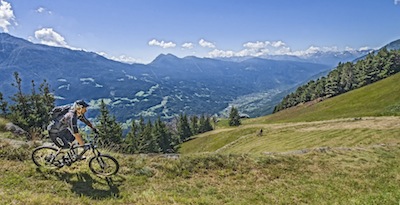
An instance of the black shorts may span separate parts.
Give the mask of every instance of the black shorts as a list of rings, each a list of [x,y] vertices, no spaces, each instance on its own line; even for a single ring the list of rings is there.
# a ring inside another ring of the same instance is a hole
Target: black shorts
[[[70,147],[70,143],[74,141],[75,139],[75,138],[71,132],[67,129],[64,129],[59,131],[55,130],[49,130],[49,135],[51,139],[58,147],[63,148],[68,148]]]

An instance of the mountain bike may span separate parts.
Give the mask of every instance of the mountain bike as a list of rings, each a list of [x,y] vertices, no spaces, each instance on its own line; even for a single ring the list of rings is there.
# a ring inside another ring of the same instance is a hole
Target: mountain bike
[[[94,156],[89,159],[88,165],[90,169],[94,174],[102,176],[109,176],[113,175],[117,173],[119,169],[119,164],[117,160],[113,157],[109,155],[101,153],[97,148],[95,142],[98,137],[97,133],[91,142],[82,145],[72,144],[69,148],[65,149],[53,146],[48,146],[46,145],[35,148],[32,153],[32,159],[35,164],[39,167],[43,167],[51,169],[58,169],[64,167],[65,165],[70,166],[74,163],[85,159],[84,153],[91,150]],[[82,153],[78,153],[78,148],[83,148]]]

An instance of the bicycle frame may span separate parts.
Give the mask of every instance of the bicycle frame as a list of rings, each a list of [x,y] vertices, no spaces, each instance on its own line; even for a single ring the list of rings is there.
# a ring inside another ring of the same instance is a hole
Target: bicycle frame
[[[58,148],[57,153],[56,151],[55,156],[57,156],[61,153],[66,152],[66,153],[68,156],[67,160],[71,160],[65,164],[63,165],[70,165],[79,160],[73,158],[78,156],[81,157],[87,152],[91,149],[93,154],[94,154],[94,157],[97,157],[101,155],[100,151],[97,149],[97,145],[94,144],[94,140],[82,145],[72,144],[69,149]],[[78,149],[79,148],[83,148],[83,151],[80,153],[76,153],[74,156],[73,152],[75,152],[74,149]],[[50,163],[53,163],[55,159],[55,158],[51,160]],[[65,159],[64,155],[63,158],[64,159]],[[97,136],[94,137],[97,138]]]
[[[73,144],[67,149],[59,148],[52,146],[41,146],[34,149],[31,156],[34,163],[39,167],[44,166],[52,166],[49,168],[60,168],[66,165],[71,166],[75,162],[85,159],[87,159],[82,156],[87,153],[90,149],[94,156],[93,156],[88,160],[88,164],[91,171],[97,175],[102,176],[109,176],[113,175],[117,173],[119,169],[119,164],[117,160],[113,157],[107,154],[103,154],[98,150],[94,140],[92,140],[83,145]],[[76,153],[79,151],[78,148],[84,148],[80,153]],[[42,156],[41,153],[42,151],[44,151]],[[93,138],[96,139],[97,135]]]
[[[71,150],[79,148],[83,148],[84,150],[80,153],[77,154],[81,156],[84,155],[87,151],[92,150],[92,154],[93,152],[94,156],[98,156],[102,154],[100,152],[97,148],[97,146],[90,142],[89,143],[85,143],[84,145],[71,146],[69,150]]]

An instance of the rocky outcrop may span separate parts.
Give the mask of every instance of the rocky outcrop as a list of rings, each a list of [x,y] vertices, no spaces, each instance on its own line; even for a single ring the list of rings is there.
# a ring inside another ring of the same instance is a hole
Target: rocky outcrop
[[[19,136],[23,136],[28,137],[29,135],[29,133],[23,129],[16,125],[12,123],[7,123],[5,126],[6,131],[8,131],[14,134],[15,135]]]

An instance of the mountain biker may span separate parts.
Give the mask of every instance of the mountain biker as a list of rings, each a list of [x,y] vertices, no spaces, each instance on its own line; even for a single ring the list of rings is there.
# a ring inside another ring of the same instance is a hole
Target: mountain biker
[[[80,144],[78,145],[84,145],[84,142],[80,133],[79,132],[77,122],[78,119],[84,123],[91,128],[97,135],[98,131],[92,124],[84,115],[86,113],[88,105],[85,101],[81,100],[77,100],[67,111],[63,116],[61,116],[59,120],[53,120],[51,124],[50,124],[48,128],[50,137],[55,144],[60,147],[65,148],[69,148],[71,143],[75,140]]]

